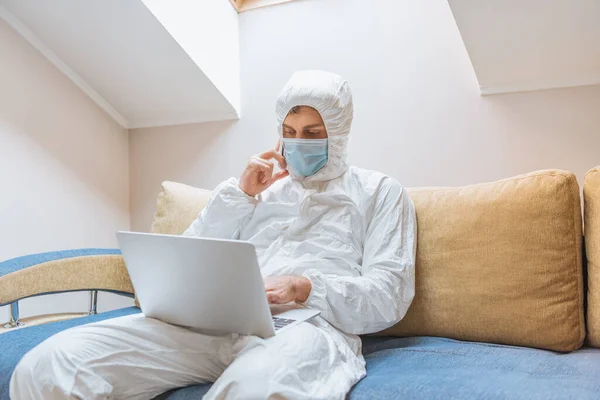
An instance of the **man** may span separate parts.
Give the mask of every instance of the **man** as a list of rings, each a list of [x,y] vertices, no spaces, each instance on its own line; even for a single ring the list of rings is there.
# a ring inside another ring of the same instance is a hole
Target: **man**
[[[348,84],[340,77],[326,72],[306,71],[296,73],[286,85],[276,103],[280,138],[277,147],[252,158],[239,180],[232,178],[217,186],[205,209],[184,235],[248,240],[255,245],[269,303],[297,302],[321,311],[320,316],[269,339],[239,335],[209,336],[138,315],[127,316],[70,329],[53,336],[28,353],[17,367],[11,381],[12,399],[105,399],[110,398],[149,399],[167,390],[196,383],[215,382],[205,399],[342,399],[366,373],[359,334],[377,332],[393,325],[404,316],[414,296],[415,235],[416,225],[413,205],[401,186],[386,175],[347,166],[346,149],[353,114],[352,99]],[[275,161],[283,169],[275,173]]]

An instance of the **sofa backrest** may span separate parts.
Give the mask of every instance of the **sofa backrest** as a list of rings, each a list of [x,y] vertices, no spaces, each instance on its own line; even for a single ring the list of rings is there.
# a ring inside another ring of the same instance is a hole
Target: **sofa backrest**
[[[403,321],[381,334],[403,336],[424,335],[543,348],[559,351],[571,351],[581,346],[585,333],[583,310],[582,255],[581,249],[582,231],[579,189],[575,175],[565,171],[547,170],[490,183],[454,188],[428,188],[408,189],[417,211],[418,227],[418,240],[415,299]],[[208,201],[211,192],[172,182],[164,182],[152,228],[155,233],[180,234],[187,228]]]

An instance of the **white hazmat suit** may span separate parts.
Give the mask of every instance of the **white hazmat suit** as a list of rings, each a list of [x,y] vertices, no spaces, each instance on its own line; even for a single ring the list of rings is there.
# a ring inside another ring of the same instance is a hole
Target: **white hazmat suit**
[[[263,276],[302,275],[312,282],[312,290],[304,305],[321,311],[320,316],[267,340],[241,335],[208,336],[138,315],[127,316],[69,329],[50,338],[24,356],[11,378],[12,399],[59,399],[76,397],[88,399],[126,398],[149,399],[171,388],[197,383],[215,382],[205,398],[214,399],[343,399],[348,392],[366,373],[359,335],[389,328],[404,316],[414,296],[414,273],[416,242],[416,221],[412,202],[399,184],[383,174],[347,166],[346,152],[353,111],[351,93],[347,83],[337,75],[318,71],[296,72],[283,90],[277,102],[277,116],[280,137],[283,121],[292,107],[300,105],[313,107],[321,114],[328,136],[328,162],[319,172],[306,178],[292,176],[279,181],[255,198],[246,195],[233,177],[217,187],[205,209],[186,231],[185,235],[247,240],[255,245]]]

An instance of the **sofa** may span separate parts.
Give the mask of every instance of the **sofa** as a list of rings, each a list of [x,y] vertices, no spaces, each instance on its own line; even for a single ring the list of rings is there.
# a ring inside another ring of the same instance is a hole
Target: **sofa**
[[[599,399],[600,392],[600,166],[586,173],[583,191],[583,214],[580,190],[576,177],[566,170],[543,170],[498,181],[462,187],[408,189],[417,211],[418,235],[415,299],[404,319],[386,331],[363,337],[363,351],[367,364],[367,376],[353,388],[348,398],[356,399]],[[10,376],[19,360],[28,350],[55,333],[74,326],[139,312],[134,306],[102,313],[95,313],[95,292],[101,290],[129,296],[135,296],[122,259],[117,249],[81,249],[25,256],[0,263],[0,305],[12,305],[13,327],[0,329],[0,399],[8,398]],[[151,230],[156,233],[181,234],[206,204],[212,192],[173,182],[163,182]],[[28,297],[75,290],[88,290],[92,295],[89,315],[73,317],[50,316],[18,326],[18,301]],[[166,392],[159,399],[199,399],[211,385],[195,385]]]

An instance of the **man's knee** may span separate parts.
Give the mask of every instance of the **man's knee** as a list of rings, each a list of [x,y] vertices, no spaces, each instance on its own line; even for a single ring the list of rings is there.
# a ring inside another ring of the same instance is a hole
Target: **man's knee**
[[[95,379],[90,374],[90,370],[85,357],[80,356],[90,348],[91,343],[86,343],[85,337],[81,336],[76,329],[62,332],[46,340],[27,353],[20,361],[16,367],[11,378],[10,387],[11,399],[62,399],[83,398],[82,394],[94,392],[93,398],[106,398],[111,390],[110,384],[101,379]],[[81,385],[82,376],[87,376],[87,382]],[[83,386],[94,386],[92,391]]]
[[[286,390],[280,386],[279,381],[282,377],[281,372],[285,373],[283,368],[279,368],[280,360],[271,355],[269,356],[256,352],[246,354],[244,357],[238,359],[228,367],[220,378],[216,381],[206,397],[206,399],[233,400],[241,399],[248,400],[273,400],[286,398],[284,394]]]
[[[10,399],[24,399],[29,398],[36,399],[35,392],[40,392],[36,386],[39,381],[34,378],[34,364],[28,356],[29,352],[20,360],[15,369],[11,378],[10,385]]]
[[[59,374],[55,374],[66,364],[60,355],[60,349],[52,349],[45,341],[27,353],[20,361],[17,365],[13,373],[10,384],[10,395],[11,399],[15,399],[66,398],[70,397],[66,383],[59,379]]]
[[[249,347],[244,349],[213,386],[207,398],[226,399],[267,399],[274,400],[288,398],[311,398],[310,395],[301,395],[312,392],[311,382],[318,382],[318,376],[323,373],[321,357],[327,359],[328,345],[325,335],[317,328],[309,324],[304,323],[269,339],[251,343]]]

